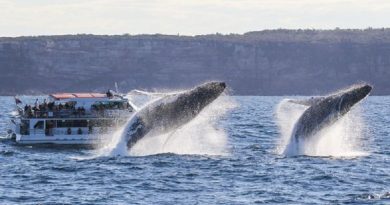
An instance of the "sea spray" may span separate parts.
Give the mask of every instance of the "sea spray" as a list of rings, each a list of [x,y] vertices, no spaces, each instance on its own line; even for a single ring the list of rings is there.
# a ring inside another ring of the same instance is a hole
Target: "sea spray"
[[[169,95],[173,95],[178,93],[180,92],[161,93],[148,92],[139,90],[133,90],[126,94],[126,98],[128,98],[130,103],[138,109],[156,100],[161,99],[161,98]]]
[[[227,135],[224,129],[218,125],[218,120],[230,110],[236,106],[236,105],[230,97],[226,96],[221,96],[203,110],[198,116],[183,126],[169,133],[160,135],[158,133],[149,135],[140,140],[130,151],[130,155],[149,155],[163,153],[187,154],[208,155],[228,155],[227,142]]]
[[[309,144],[308,148],[312,147],[316,148],[314,149],[305,150],[307,155],[316,156],[348,157],[363,156],[369,154],[363,150],[363,135],[365,127],[363,126],[365,125],[362,117],[361,116],[361,107],[358,105],[352,110],[331,126],[325,128],[318,133],[316,135],[311,141],[312,146]]]
[[[363,151],[361,140],[364,127],[364,123],[360,114],[361,107],[357,106],[335,123],[323,129],[310,138],[304,139],[299,139],[299,142],[292,138],[296,123],[301,115],[308,107],[288,102],[288,100],[283,100],[277,107],[276,112],[276,116],[279,127],[280,128],[281,136],[277,149],[278,154],[282,154],[288,156],[300,155],[317,156],[348,157],[366,155],[367,153]]]
[[[290,143],[291,139],[290,140],[292,132],[293,133],[295,125],[299,118],[302,114],[307,108],[307,106],[302,105],[289,102],[289,99],[284,99],[277,105],[276,110],[276,119],[281,135],[278,145],[276,149],[278,154],[282,154],[289,150],[286,149],[294,149],[295,144],[294,143]]]

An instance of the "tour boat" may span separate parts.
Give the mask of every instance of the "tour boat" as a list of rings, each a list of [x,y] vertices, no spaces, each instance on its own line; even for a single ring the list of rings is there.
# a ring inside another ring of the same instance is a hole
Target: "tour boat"
[[[37,99],[34,105],[26,105],[23,107],[18,107],[18,117],[13,122],[15,125],[15,130],[11,133],[17,144],[61,144],[94,145],[107,143],[113,137],[113,133],[127,121],[134,112],[134,107],[128,99],[111,91],[105,93],[58,93],[49,95],[47,99],[41,100],[41,102]],[[22,104],[19,99],[15,98],[17,105]]]

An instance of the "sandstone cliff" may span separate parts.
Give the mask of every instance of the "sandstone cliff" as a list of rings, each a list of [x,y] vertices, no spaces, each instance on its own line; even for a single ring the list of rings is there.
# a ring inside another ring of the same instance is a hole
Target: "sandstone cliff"
[[[134,89],[158,89],[187,88],[209,80],[225,80],[236,95],[271,95],[320,94],[353,83],[365,81],[374,85],[374,94],[390,94],[390,29],[342,30],[275,30],[252,32],[241,35],[206,35],[202,36],[132,35],[111,36],[77,35],[0,38],[0,95],[27,94],[38,94],[62,91],[105,91],[117,82],[122,91]]]

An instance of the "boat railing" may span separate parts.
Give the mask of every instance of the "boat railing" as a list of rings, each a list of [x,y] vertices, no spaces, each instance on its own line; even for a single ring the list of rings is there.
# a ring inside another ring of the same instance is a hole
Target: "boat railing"
[[[22,116],[26,118],[110,118],[127,117],[129,116],[131,112],[127,110],[108,110],[98,111],[80,112],[73,110],[63,110],[59,111],[37,111],[26,113],[28,112],[23,112]]]

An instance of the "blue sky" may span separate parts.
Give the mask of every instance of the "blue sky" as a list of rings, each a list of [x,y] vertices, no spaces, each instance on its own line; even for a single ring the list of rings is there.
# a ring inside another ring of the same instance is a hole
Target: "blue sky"
[[[48,35],[88,33],[95,34],[142,34],[146,33],[151,34],[156,33],[190,35],[217,33],[228,34],[267,29],[286,28],[294,29],[301,28],[332,29],[336,27],[345,28],[390,27],[390,0],[384,0],[69,0],[65,1],[55,0],[0,0],[0,36]]]

